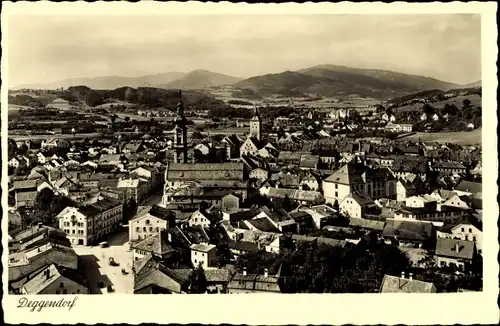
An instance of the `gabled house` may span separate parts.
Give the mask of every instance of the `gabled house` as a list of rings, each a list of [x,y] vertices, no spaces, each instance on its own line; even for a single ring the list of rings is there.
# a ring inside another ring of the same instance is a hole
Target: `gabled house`
[[[449,266],[449,267],[453,266],[460,271],[467,271],[470,267],[474,258],[476,248],[473,241],[455,239],[443,238],[437,238],[436,246],[435,250],[435,254],[438,266],[442,267]]]
[[[341,213],[351,218],[364,218],[367,209],[375,206],[373,199],[369,197],[366,193],[353,192],[348,195],[340,202],[339,206]]]
[[[413,279],[412,274],[407,278],[405,278],[405,273],[402,273],[401,277],[389,275],[384,275],[379,293],[436,293],[437,291],[435,285],[432,283]]]

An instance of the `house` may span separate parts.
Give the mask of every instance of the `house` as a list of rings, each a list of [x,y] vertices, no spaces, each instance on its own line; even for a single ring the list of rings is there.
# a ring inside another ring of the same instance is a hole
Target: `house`
[[[67,140],[63,139],[52,138],[48,138],[48,139],[42,141],[41,147],[44,148],[70,148],[70,144]]]
[[[307,190],[318,191],[320,185],[316,176],[314,175],[309,171],[307,171],[302,177],[299,185],[302,191],[303,190]]]
[[[394,211],[394,218],[400,220],[415,220],[426,221],[431,222],[437,226],[441,226],[446,223],[452,223],[458,219],[468,214],[470,210],[457,207],[447,206],[442,206],[441,204],[434,202],[429,203],[423,207],[402,207]]]
[[[439,120],[439,116],[435,113],[432,117],[433,121],[438,121]]]
[[[454,192],[460,196],[473,196],[477,194],[481,194],[482,196],[482,183],[478,182],[473,182],[465,180],[461,180],[454,188]]]
[[[131,243],[139,240],[145,239],[153,235],[155,235],[162,230],[168,230],[172,227],[175,220],[175,213],[157,206],[153,206],[149,211],[145,210],[141,212],[129,221],[129,240]]]
[[[320,192],[314,191],[297,190],[280,188],[267,188],[260,192],[269,198],[279,198],[283,199],[288,197],[289,199],[294,200],[301,204],[306,205],[310,204],[311,205],[315,205],[324,203],[324,198]]]
[[[431,163],[431,168],[432,170],[440,172],[444,174],[450,175],[451,174],[464,174],[466,171],[466,167],[462,164],[458,162],[436,161]]]
[[[412,278],[412,273],[410,273],[408,278],[405,278],[405,274],[403,271],[401,277],[389,275],[384,275],[379,293],[436,293],[437,291],[435,286],[433,283],[417,280]]]
[[[205,244],[202,243],[198,244],[193,244],[190,246],[191,252],[191,262],[196,269],[200,264],[204,268],[212,268],[217,267],[218,261],[216,250],[216,246],[212,244]]]
[[[171,258],[178,252],[174,249],[171,244],[171,236],[168,230],[161,230],[156,234],[151,236],[144,239],[131,244],[130,248],[133,250],[133,260],[136,261],[140,260],[148,255],[152,255],[161,258],[162,261],[165,261]]]
[[[373,169],[359,164],[349,163],[339,169],[327,178],[323,180],[323,190],[326,203],[333,204],[342,200],[349,194],[354,191],[363,192],[374,199],[383,198],[391,198],[396,196],[396,178],[388,168],[384,167]]]
[[[212,269],[205,269],[204,272],[206,280],[207,289],[207,293],[211,294],[218,293],[226,293],[226,288],[231,276],[229,269],[224,269],[214,268]],[[173,271],[179,274],[183,274],[184,278],[189,279],[195,269],[176,269]]]
[[[405,201],[408,197],[412,197],[416,192],[416,188],[414,184],[411,182],[403,179],[399,179],[396,183],[396,200],[399,201]]]
[[[280,280],[279,276],[273,276],[269,275],[266,269],[263,275],[253,274],[247,274],[245,269],[242,273],[237,273],[233,275],[227,286],[227,292],[231,294],[242,293],[281,293],[280,285],[279,280]]]
[[[84,206],[78,208],[69,206],[62,210],[56,217],[58,220],[59,228],[64,231],[72,244],[77,245],[90,245],[95,244],[104,239],[111,233],[115,232],[119,227],[123,220],[123,204],[119,201],[108,199],[103,200],[99,200],[92,204]]]
[[[240,203],[240,197],[232,193],[229,193],[221,198],[221,208],[220,206],[221,211],[226,212],[234,212],[239,211]]]
[[[134,294],[176,294],[187,293],[189,286],[189,279],[169,268],[159,259],[152,255],[148,255],[134,263]]]
[[[44,154],[40,152],[39,151],[36,155],[37,162],[41,164],[43,164],[47,163],[48,159],[49,158],[46,158]]]
[[[427,119],[428,118],[426,113],[424,113],[420,116],[420,120],[422,121],[426,121]]]
[[[465,210],[470,209],[469,205],[457,195],[455,194],[453,195],[442,203],[441,205],[443,206],[454,207],[465,209]]]
[[[99,159],[99,165],[109,165],[118,166],[121,162],[122,161],[121,156],[120,154],[102,154]]]
[[[385,222],[383,221],[371,220],[360,218],[351,218],[349,222],[349,227],[350,227],[356,230],[382,232],[384,228],[385,224]]]
[[[12,159],[8,161],[8,166],[14,168],[25,167],[29,167],[30,165],[30,161],[27,157],[23,156],[16,156],[18,157],[13,157]]]
[[[21,288],[21,294],[28,295],[53,294],[89,294],[89,289],[86,280],[81,276],[75,270],[56,265],[57,264],[52,263],[38,272],[38,273],[30,278]]]
[[[323,225],[323,221],[327,219],[335,216],[338,212],[334,209],[326,205],[322,204],[323,205],[318,205],[309,207],[305,206],[301,206],[296,209],[299,211],[304,211],[310,214],[316,225],[316,228],[321,229]]]
[[[203,228],[207,228],[209,227],[211,223],[209,219],[199,210],[197,210],[187,219],[187,224],[192,227],[197,226],[199,226]]]
[[[252,179],[256,179],[262,181],[260,182],[265,182],[269,177],[269,171],[266,170],[261,168],[254,168],[249,174],[249,178]]]
[[[318,164],[320,160],[320,156],[318,155],[303,154],[300,158],[299,168],[307,170],[311,169],[316,170],[318,166]]]
[[[134,179],[121,179],[118,181],[117,188],[124,192],[124,198],[125,202],[129,202],[129,201],[133,200],[137,203],[139,203],[147,196],[148,188],[148,183],[142,180],[138,179]]]
[[[76,271],[78,267],[78,256],[67,241],[62,241],[48,237],[37,244],[30,246],[26,246],[22,251],[9,253],[8,268],[9,282],[16,282],[42,268],[53,263]]]
[[[456,268],[460,271],[467,271],[471,264],[475,254],[475,245],[473,241],[463,240],[457,239],[441,238],[437,238],[436,246],[435,250],[435,254],[438,266],[443,267],[447,266]]]
[[[451,231],[452,238],[457,239],[470,241],[474,242],[478,253],[481,253],[482,249],[482,230],[476,226],[470,223],[460,223],[452,228]]]
[[[394,243],[400,246],[413,246],[415,245],[419,247],[429,248],[434,245],[435,235],[435,230],[432,223],[415,221],[404,221],[392,219],[387,219],[383,230],[382,235],[386,243]]]
[[[375,206],[374,202],[367,194],[359,192],[353,192],[349,194],[340,202],[339,207],[341,213],[350,218],[364,218],[367,208]]]
[[[255,137],[248,137],[243,143],[240,147],[240,156],[247,155],[258,155],[260,149],[264,148],[265,144]]]

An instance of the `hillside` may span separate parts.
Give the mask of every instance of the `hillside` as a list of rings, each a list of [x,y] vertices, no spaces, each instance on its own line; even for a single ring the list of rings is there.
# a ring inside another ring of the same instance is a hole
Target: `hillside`
[[[331,65],[319,65],[294,72],[288,71],[282,73],[257,76],[238,82],[233,86],[245,89],[249,89],[263,93],[286,94],[297,92],[302,93],[313,93],[323,96],[342,96],[355,94],[384,100],[430,89],[447,89],[459,86],[424,76],[410,75],[382,70],[362,69]]]
[[[175,80],[168,83],[157,85],[161,88],[172,89],[202,89],[208,87],[215,86],[230,85],[235,83],[241,80],[240,78],[212,72],[205,70],[195,70]]]
[[[62,87],[67,88],[73,86],[84,85],[94,89],[113,89],[125,86],[134,87],[134,88],[148,86],[154,86],[171,82],[184,76],[186,73],[176,72],[167,72],[158,74],[146,75],[138,77],[133,77],[111,76],[88,78],[73,78],[67,79],[45,84],[41,84],[21,85],[10,89],[57,89]]]
[[[482,87],[482,80],[478,80],[478,81],[464,85],[463,84],[462,88],[471,88]]]

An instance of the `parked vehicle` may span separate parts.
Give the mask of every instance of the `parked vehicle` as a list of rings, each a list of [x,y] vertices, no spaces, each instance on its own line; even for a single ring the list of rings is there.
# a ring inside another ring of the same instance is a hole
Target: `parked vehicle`
[[[109,265],[112,266],[119,266],[119,263],[116,262],[113,257],[109,257]]]

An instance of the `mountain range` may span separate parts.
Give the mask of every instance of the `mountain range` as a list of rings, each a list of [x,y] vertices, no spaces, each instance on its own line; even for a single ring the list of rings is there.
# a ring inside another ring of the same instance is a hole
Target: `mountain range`
[[[480,87],[480,81],[466,85],[459,85],[439,80],[434,78],[383,70],[354,68],[335,65],[318,65],[296,71],[287,71],[280,73],[262,75],[244,79],[204,70],[195,70],[188,73],[172,72],[136,77],[126,77],[114,76],[91,78],[73,78],[47,84],[17,86],[15,89],[30,88],[47,89],[66,88],[70,86],[84,85],[94,89],[114,89],[125,86],[129,86],[134,88],[146,86],[169,89],[201,89],[214,86],[231,85],[236,88],[243,89],[249,89],[264,96],[275,94],[294,95],[307,93],[322,96],[334,96],[357,95],[384,100],[422,91],[433,89],[447,90],[455,88]]]

